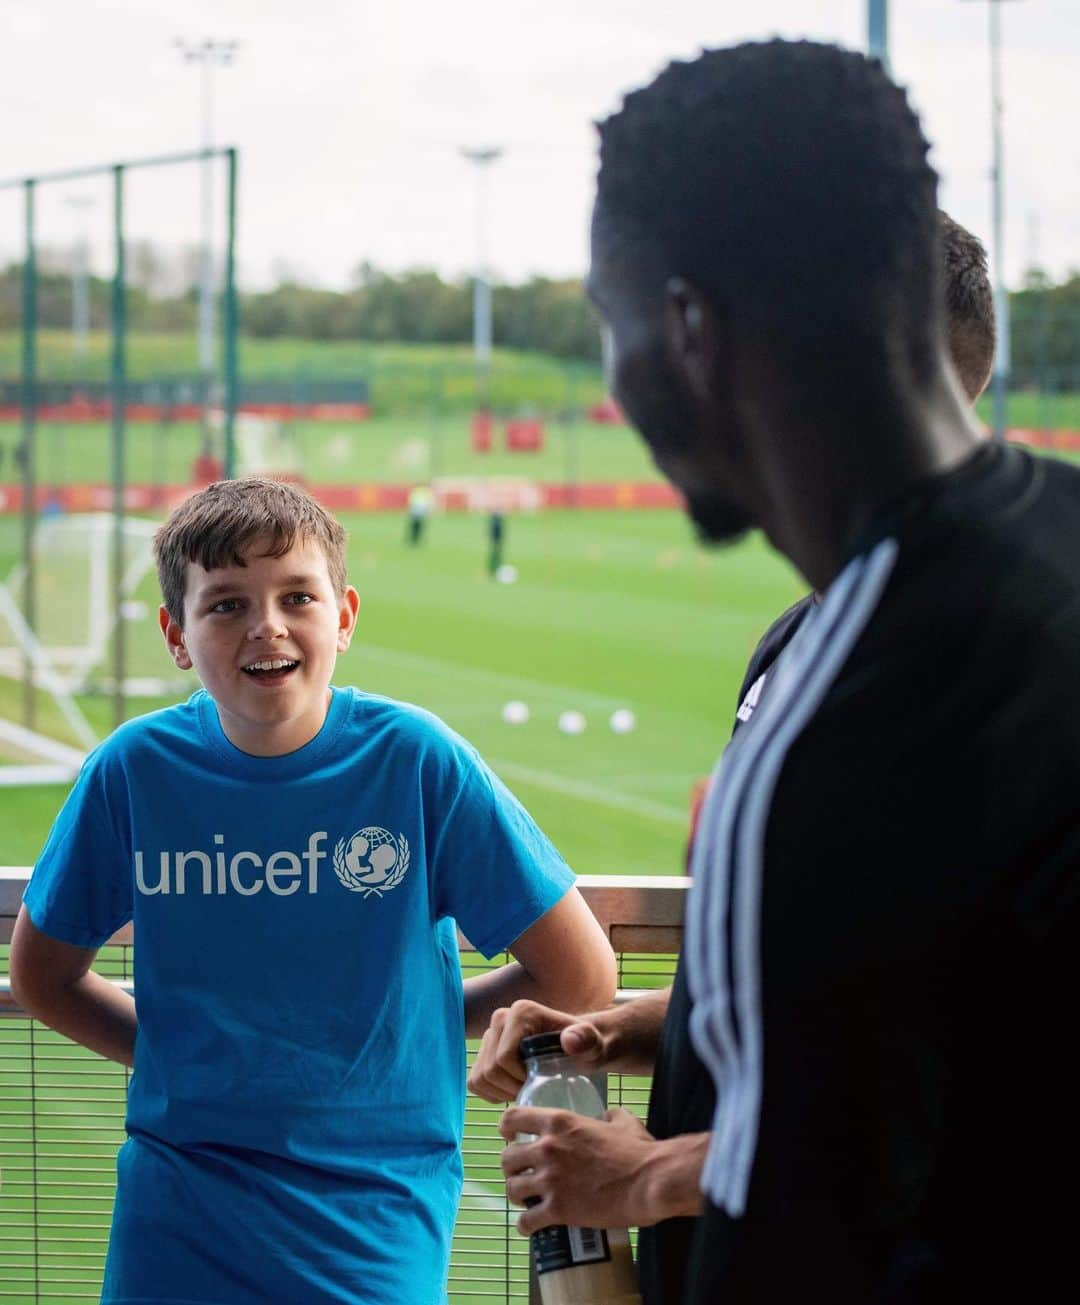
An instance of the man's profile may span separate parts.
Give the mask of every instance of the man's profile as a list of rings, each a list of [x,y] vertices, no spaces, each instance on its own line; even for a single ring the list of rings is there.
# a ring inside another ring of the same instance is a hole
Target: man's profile
[[[873,62],[830,46],[776,41],[711,52],[668,68],[603,125],[589,288],[611,331],[616,397],[706,537],[720,542],[758,528],[822,596],[774,666],[768,693],[726,750],[701,819],[684,947],[691,1011],[683,1023],[717,1090],[710,1129],[659,1141],[623,1112],[605,1124],[532,1109],[507,1111],[502,1131],[537,1135],[504,1151],[503,1167],[523,1232],[558,1222],[619,1226],[700,1213],[683,1298],[692,1305],[824,1296],[837,1303],[1044,1300],[1078,1280],[1068,1252],[1070,1217],[1053,1176],[1075,1169],[1077,1072],[1059,1031],[1071,1022],[1080,926],[1080,810],[1073,781],[1080,761],[1080,598],[1080,472],[983,439],[948,362],[936,181],[923,132],[904,95]],[[640,1029],[597,1030],[612,1069],[643,1060]]]

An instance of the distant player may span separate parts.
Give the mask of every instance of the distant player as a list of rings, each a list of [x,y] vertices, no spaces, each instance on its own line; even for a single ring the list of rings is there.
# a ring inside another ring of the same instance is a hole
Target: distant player
[[[498,509],[490,513],[488,520],[488,571],[491,578],[496,578],[499,570],[503,563],[504,544],[506,533],[506,519],[504,513]]]
[[[418,546],[422,541],[426,526],[434,505],[434,495],[429,486],[423,484],[414,486],[408,495],[406,541],[412,547]]]
[[[89,757],[35,867],[15,929],[10,964],[13,992],[31,1015],[106,1057],[134,1067],[102,1300],[109,1303],[312,1305],[442,1301],[461,1178],[464,1039],[481,1035],[495,1007],[531,994],[584,1007],[614,995],[614,956],[557,852],[472,748],[434,717],[415,707],[329,684],[336,660],[352,638],[359,599],[345,577],[344,529],[304,493],[284,484],[252,479],[215,484],[178,507],[155,537],[165,643],[177,666],[196,670],[204,686],[186,703],[127,722]],[[131,920],[135,921],[135,1002],[90,969],[99,946]],[[456,926],[488,957],[509,948],[517,962],[461,983]]]

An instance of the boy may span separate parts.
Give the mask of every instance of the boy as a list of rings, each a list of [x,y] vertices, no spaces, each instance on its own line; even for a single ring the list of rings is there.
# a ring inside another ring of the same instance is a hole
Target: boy
[[[314,1305],[318,1302],[432,1305],[444,1296],[451,1231],[460,1187],[465,1037],[482,1033],[494,1008],[529,995],[581,1010],[612,999],[614,956],[556,851],[470,747],[425,711],[351,689],[330,689],[335,660],[352,638],[359,598],[345,578],[344,529],[293,486],[253,479],[215,484],[180,505],[155,537],[164,641],[178,667],[197,670],[204,687],[185,703],[127,723],[89,757],[37,863],[16,928],[11,957],[12,989],[31,1014],[101,1054],[134,1067],[103,1296],[112,1305]],[[136,1003],[89,970],[99,945],[134,918]],[[511,949],[518,963],[461,983],[454,921],[486,956]]]

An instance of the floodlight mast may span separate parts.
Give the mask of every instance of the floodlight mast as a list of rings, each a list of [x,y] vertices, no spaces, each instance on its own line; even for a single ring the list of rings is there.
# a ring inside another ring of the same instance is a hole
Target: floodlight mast
[[[1008,293],[1004,267],[1004,235],[1005,229],[1002,61],[1000,5],[1006,0],[985,0],[988,5],[992,152],[991,175],[992,201],[992,248],[994,299],[997,337],[992,382],[993,412],[992,423],[993,435],[996,440],[1005,440],[1007,387],[1010,368],[1010,330]]]
[[[72,333],[74,358],[84,362],[87,355],[90,318],[89,287],[89,238],[86,221],[84,216],[79,225],[73,251],[72,276]],[[65,204],[78,215],[84,215],[95,206],[94,198],[86,195],[70,195],[65,198]]]
[[[888,48],[888,0],[867,0],[867,49],[870,56],[879,59],[886,72],[890,71]]]
[[[501,147],[460,147],[461,156],[476,166],[476,262],[474,280],[473,336],[477,383],[477,407],[484,411],[490,409],[490,376],[492,345],[492,310],[490,276],[487,258],[487,211],[488,191],[487,180],[491,164],[498,160],[504,152]]]
[[[210,377],[214,367],[213,221],[213,157],[208,153],[203,156],[200,175],[202,242],[200,254],[198,326],[198,347],[199,367],[204,377]],[[177,37],[172,43],[188,64],[198,64],[200,70],[201,148],[205,151],[213,150],[213,72],[215,68],[232,66],[239,46],[239,41],[206,39],[196,42],[189,42]]]

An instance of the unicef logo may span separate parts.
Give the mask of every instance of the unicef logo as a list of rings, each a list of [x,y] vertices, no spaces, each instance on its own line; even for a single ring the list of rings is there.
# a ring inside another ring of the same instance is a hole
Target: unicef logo
[[[341,883],[352,891],[360,892],[366,897],[373,894],[378,897],[401,883],[408,869],[410,858],[409,844],[402,834],[395,837],[388,830],[371,825],[358,831],[346,839],[341,839],[335,846],[333,857],[334,870]]]

